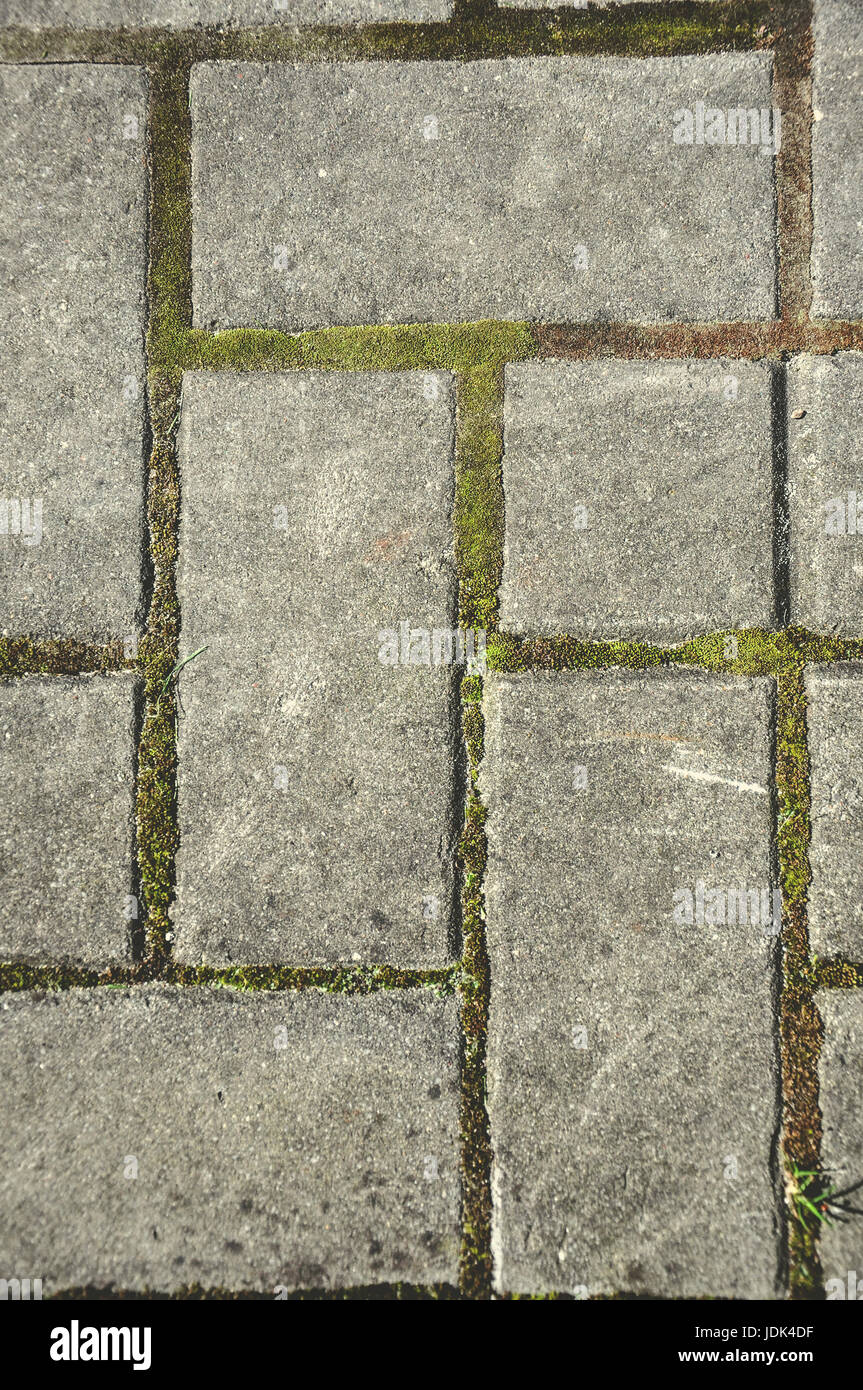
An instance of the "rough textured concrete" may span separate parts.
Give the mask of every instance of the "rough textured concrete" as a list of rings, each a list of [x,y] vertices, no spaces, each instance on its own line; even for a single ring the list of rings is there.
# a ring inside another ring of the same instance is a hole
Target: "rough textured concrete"
[[[863,632],[863,489],[861,485],[860,458],[863,439],[863,353],[841,353],[831,357],[797,357],[788,365],[788,485],[791,521],[791,622],[815,631],[853,637]],[[801,410],[806,413],[798,420],[791,417]]]
[[[44,1280],[45,1293],[75,1286],[168,1290],[191,1284],[242,1289],[346,1287],[397,1281],[455,1282],[458,1250],[458,1035],[456,1002],[424,992],[358,997],[281,993],[277,997],[220,990],[153,987],[141,990],[69,992],[46,996],[4,996],[0,1004],[0,1051],[5,1097],[2,1133],[0,1268]]]
[[[63,677],[23,677],[0,684],[0,881],[0,959],[59,959],[95,967],[131,959],[131,937],[137,918],[133,876],[135,720],[133,676],[125,673],[105,676]]]
[[[664,59],[536,58],[500,61],[282,65],[202,64],[192,70],[194,311],[196,325],[303,328],[334,324],[495,318],[563,320],[755,319],[774,313],[773,161],[757,148],[674,143],[675,114],[708,97],[719,109],[771,106],[771,57],[764,52]]]
[[[182,675],[179,767],[178,953],[185,961],[327,963],[355,959],[419,966],[443,965],[452,924],[458,681],[462,667],[382,664],[380,633],[407,623],[413,632],[455,625],[451,387],[445,374],[267,374],[190,374],[184,380],[180,447],[183,500],[179,577],[183,654],[209,646]]]
[[[858,0],[815,0],[814,19],[812,170],[813,176],[813,241],[812,245],[813,315],[845,319],[860,318],[863,313],[863,147],[859,134],[863,123],[863,9]]]
[[[822,1161],[824,1170],[831,1177],[828,1186],[852,1187],[863,1179],[863,995],[857,990],[816,994],[816,1003],[824,1025],[824,1031],[819,1070],[819,1102],[823,1119]],[[841,1280],[845,1285],[847,1298],[850,1272],[855,1271],[856,1299],[863,1299],[863,1224],[858,1216],[820,1229],[820,1256],[825,1280]],[[860,1187],[844,1199],[859,1211],[862,1206]],[[827,1293],[835,1298],[839,1289],[827,1286]]]
[[[766,363],[723,362],[597,362],[591,363],[524,363],[506,367],[503,470],[506,525],[500,623],[506,629],[527,633],[566,631],[604,637],[642,637],[666,644],[706,630],[749,626],[772,627],[775,616],[772,571],[771,377]]]
[[[808,920],[812,950],[822,956],[840,955],[863,962],[863,785],[858,754],[863,740],[863,664],[841,663],[826,668],[808,668],[806,675],[811,792],[811,828],[810,863],[813,874],[808,896]]]
[[[778,1113],[774,1001],[776,944],[771,925],[677,923],[678,895],[688,889],[694,919],[697,887],[767,889],[770,879],[770,683],[678,671],[645,675],[579,673],[489,678],[482,785],[489,804],[487,906],[491,978],[489,1098],[494,1153],[495,1273],[497,1288],[516,1291],[626,1292],[666,1296],[771,1297],[778,1266],[777,1202],[770,1171]]]
[[[0,453],[4,462],[0,498],[16,503],[16,517],[4,526],[0,507],[0,631],[99,639],[130,634],[137,628],[143,536],[143,329],[145,262],[146,77],[134,67],[62,65],[0,66],[0,243],[5,265],[0,281]],[[35,525],[35,503],[41,504],[41,530],[25,537],[16,518],[23,499],[31,526]]]
[[[149,4],[140,0],[74,0],[0,0],[0,23],[35,29],[47,26],[81,28],[114,28],[163,27],[178,29],[214,25],[222,27],[247,26],[257,27],[280,24],[373,23],[387,21],[425,21],[446,20],[452,12],[452,0],[150,0]]]

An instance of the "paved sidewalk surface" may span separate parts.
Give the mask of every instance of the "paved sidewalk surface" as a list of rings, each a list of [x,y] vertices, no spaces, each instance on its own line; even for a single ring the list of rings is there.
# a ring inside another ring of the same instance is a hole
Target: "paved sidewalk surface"
[[[863,1263],[863,1003],[863,773],[863,251],[863,7],[856,0],[544,5],[541,0],[0,0],[0,772],[0,1053],[5,1103],[0,1152],[0,1289],[41,1278],[45,1294],[308,1297],[803,1299],[845,1297]]]

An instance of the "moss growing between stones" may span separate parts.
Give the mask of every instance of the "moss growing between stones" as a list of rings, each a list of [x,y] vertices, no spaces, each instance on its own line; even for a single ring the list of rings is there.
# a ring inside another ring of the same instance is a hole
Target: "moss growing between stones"
[[[16,677],[27,674],[74,675],[92,672],[109,672],[135,669],[135,662],[124,657],[123,642],[110,642],[103,646],[68,640],[45,640],[32,637],[0,637],[0,679]]]
[[[176,713],[173,689],[162,690],[178,658],[179,614],[175,582],[179,512],[179,475],[174,443],[179,407],[179,393],[159,376],[150,376],[148,400],[153,442],[149,465],[147,508],[153,583],[146,633],[139,646],[139,658],[145,683],[145,708],[138,754],[137,815],[139,864],[147,953],[152,960],[161,960],[167,949],[170,930],[169,910],[174,888],[174,863],[178,840],[175,787],[176,767]],[[158,296],[151,299],[154,314],[158,312]]]
[[[178,32],[165,30],[80,30],[64,27],[40,31],[7,28],[0,37],[0,59],[15,62],[82,60],[187,66],[194,62],[221,60],[290,62],[305,60],[380,60],[467,59],[531,55],[602,54],[645,56],[752,49],[769,45],[774,38],[769,25],[775,14],[768,0],[727,0],[709,5],[691,0],[678,0],[667,8],[648,5],[605,10],[583,9],[496,10],[481,0],[458,3],[452,21],[445,23],[389,23],[296,27],[287,24],[245,29],[210,27]]]

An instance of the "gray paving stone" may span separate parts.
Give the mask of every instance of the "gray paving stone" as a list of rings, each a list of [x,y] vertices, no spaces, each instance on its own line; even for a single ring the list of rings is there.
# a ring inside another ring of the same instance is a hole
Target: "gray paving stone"
[[[499,319],[591,320],[746,319],[772,315],[775,309],[772,162],[757,148],[674,143],[674,131],[706,96],[721,110],[771,106],[771,57],[764,52],[664,59],[541,58],[460,62],[197,65],[192,74],[193,168],[193,290],[195,322],[199,327],[259,325],[298,329],[334,324]]]
[[[0,524],[0,630],[101,640],[135,632],[139,620],[143,534],[143,352],[146,199],[146,77],[142,70],[127,67],[52,64],[0,67],[0,178],[6,190],[0,208],[0,452],[2,456]]]
[[[863,354],[850,352],[828,357],[797,357],[788,365],[788,484],[791,525],[791,621],[817,632],[854,636],[863,635],[863,490],[859,463],[863,439]],[[791,417],[800,411],[806,412],[798,420]]]
[[[860,778],[857,751],[863,741],[863,663],[840,663],[827,668],[809,667],[805,674],[808,708],[807,716],[811,785],[811,828],[810,861],[813,876],[807,901],[811,948],[821,956],[840,955],[863,962],[863,783]]]
[[[819,1069],[820,1077],[819,1100],[823,1122],[822,1163],[834,1186],[851,1187],[863,1178],[863,995],[858,991],[823,991],[816,995],[816,1003],[825,1029]],[[852,1287],[857,1300],[863,1299],[863,1224],[859,1217],[820,1228],[820,1254],[827,1295],[831,1299],[842,1297],[839,1286],[844,1285],[844,1298]],[[855,1207],[860,1208],[860,1189],[846,1199]],[[853,1270],[853,1281],[848,1278]]]
[[[486,882],[491,981],[488,1094],[492,1127],[495,1279],[499,1290],[753,1298],[773,1295],[780,1241],[770,1168],[777,1122],[778,1084],[774,1014],[776,947],[769,896],[765,923],[743,922],[727,908],[726,889],[767,890],[770,882],[770,683],[679,671],[633,675],[620,671],[489,678],[482,786],[489,803],[489,866]],[[705,885],[706,916],[730,919],[718,925],[698,924],[698,883]]]
[[[812,172],[813,241],[812,246],[813,316],[858,320],[863,314],[863,146],[859,135],[863,122],[863,9],[858,0],[815,0],[814,17]]]
[[[586,363],[541,362],[506,367],[503,471],[506,523],[500,619],[504,628],[529,634],[568,631],[603,637],[640,637],[667,644],[704,631],[743,626],[773,627],[775,618],[772,569],[771,374],[767,364],[738,362],[649,362],[601,361]]]
[[[0,804],[0,959],[63,960],[93,967],[131,959],[131,934],[138,916],[133,877],[135,720],[134,709],[135,679],[124,673],[107,676],[59,677],[24,677],[0,683],[0,775],[4,791]]]
[[[457,687],[463,667],[385,664],[388,632],[453,629],[456,603],[452,524],[453,403],[446,374],[190,374],[184,380],[180,451],[184,502],[179,573],[183,654],[208,646],[182,676],[179,766],[178,954],[187,961],[325,963],[358,959],[427,967],[444,964],[452,937],[458,729]],[[418,638],[408,656],[424,655]]]
[[[46,996],[4,996],[0,1004],[0,1053],[5,1084],[0,1183],[4,1220],[0,1229],[2,1269],[44,1279],[44,1293],[77,1286],[164,1291],[192,1284],[236,1291],[344,1287],[395,1282],[455,1282],[458,1256],[458,1022],[456,1001],[424,992],[356,997],[303,993],[259,994],[159,986],[144,989],[72,991]]]
[[[258,27],[281,24],[373,23],[387,21],[444,21],[452,14],[453,0],[148,0],[124,0],[120,7],[115,0],[0,0],[0,23],[34,29],[46,27],[99,28],[135,28],[162,27],[178,29],[206,26],[232,27],[241,25]]]

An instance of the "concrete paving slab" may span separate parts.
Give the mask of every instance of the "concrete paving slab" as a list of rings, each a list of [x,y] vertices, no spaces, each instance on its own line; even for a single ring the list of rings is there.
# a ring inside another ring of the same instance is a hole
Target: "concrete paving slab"
[[[859,135],[863,122],[863,9],[857,0],[815,0],[814,17],[812,167],[813,236],[811,262],[813,285],[813,315],[826,318],[859,319],[863,313],[863,148]]]
[[[183,497],[179,573],[183,655],[207,648],[182,674],[179,756],[178,956],[193,963],[282,962],[307,965],[357,961],[428,967],[444,965],[455,945],[454,851],[461,820],[456,769],[459,744],[458,684],[466,668],[433,636],[456,627],[456,588],[453,543],[453,407],[450,380],[445,374],[201,374],[184,378],[180,450]]]
[[[823,1124],[822,1161],[825,1174],[829,1175],[827,1186],[853,1187],[863,1179],[863,998],[859,991],[837,991],[818,993],[816,1003],[825,1029],[819,1068],[819,1101]],[[835,1301],[844,1298],[863,1299],[863,1224],[859,1217],[851,1217],[846,1221],[837,1221],[820,1229],[820,1254],[827,1298]],[[860,1189],[843,1198],[852,1206],[860,1209]]]
[[[5,256],[0,281],[0,452],[4,464],[0,481],[0,632],[98,640],[127,636],[140,629],[144,528],[144,363],[143,358],[146,210],[146,74],[138,68],[86,64],[0,65],[0,178],[6,191],[0,206],[0,242]]]
[[[0,1232],[0,1263],[14,1277],[42,1277],[44,1295],[74,1287],[169,1291],[189,1286],[266,1291],[365,1286],[403,1281],[454,1283],[458,1256],[458,1030],[456,1002],[424,991],[348,998],[316,992],[267,994],[154,986],[144,989],[71,991],[0,999],[0,1048],[5,1094],[0,1185],[4,1218]]]
[[[389,21],[442,21],[450,18],[454,0],[148,0],[124,0],[121,6],[115,0],[0,0],[0,24],[20,26],[27,29],[58,28],[89,29],[141,29],[162,27],[174,30],[208,27],[230,28],[243,26],[257,28],[283,24],[379,23]]]
[[[507,512],[500,620],[503,628],[530,635],[565,632],[604,638],[641,638],[667,645],[710,630],[774,626],[771,372],[767,364],[723,361],[633,362],[603,360],[583,363],[547,362],[509,365],[505,374],[503,481]]]
[[[811,840],[809,853],[812,878],[808,895],[808,921],[811,947],[820,956],[841,956],[863,962],[863,790],[856,751],[863,740],[863,663],[838,663],[827,668],[811,667],[806,671],[807,713],[811,800]]]
[[[822,357],[798,356],[787,367],[788,492],[791,527],[790,552],[791,622],[820,633],[852,637],[863,631],[863,488],[858,502],[859,460],[863,437],[863,353],[851,352]]]
[[[489,865],[486,886],[491,992],[488,1057],[493,1170],[495,1282],[498,1290],[690,1297],[774,1297],[780,1262],[780,1203],[771,1174],[779,1113],[776,1026],[777,919],[770,851],[771,683],[682,671],[641,673],[612,672],[495,676],[488,681],[483,789],[488,801]]]
[[[770,128],[771,57],[765,52],[655,59],[548,57],[468,62],[260,64],[202,63],[192,71],[194,318],[198,327],[268,326],[293,330],[343,324],[501,319],[562,321],[754,319],[772,316],[775,308],[774,194]],[[706,143],[705,113],[711,110],[710,136],[732,130],[725,113],[742,107],[766,111],[765,144],[736,143],[743,130],[735,116],[734,145]]]
[[[134,870],[134,774],[137,736],[136,681],[130,673],[73,677],[24,677],[0,683],[0,773],[4,790],[0,805],[0,960],[62,961],[92,967],[131,962],[133,937],[140,917]]]

